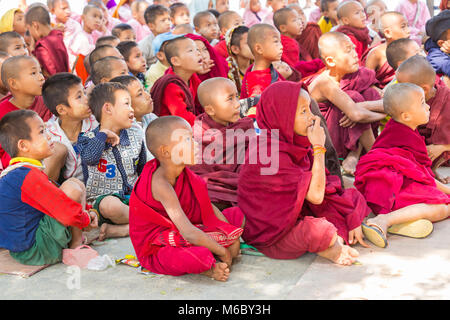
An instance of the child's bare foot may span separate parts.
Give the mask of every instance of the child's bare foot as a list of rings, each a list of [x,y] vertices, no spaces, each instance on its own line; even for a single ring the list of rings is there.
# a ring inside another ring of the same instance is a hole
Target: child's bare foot
[[[337,238],[332,246],[325,250],[317,253],[318,255],[327,259],[337,264],[347,266],[352,265],[355,261],[359,254],[358,251],[348,246],[343,244],[342,238],[338,237]]]
[[[71,232],[72,236],[71,240],[69,244],[69,248],[72,249],[73,249],[83,244],[83,238],[82,231],[79,229],[75,227],[71,227]]]
[[[233,259],[237,257],[240,253],[240,242],[238,238],[232,245],[227,248],[229,251]]]
[[[352,152],[351,151],[342,163],[342,167],[345,174],[352,176],[354,176],[355,170],[356,172],[356,167],[358,163],[358,157]]]
[[[438,170],[434,171],[435,177],[438,181],[444,184],[450,184],[450,177],[446,177],[437,172],[437,171]]]
[[[125,237],[129,235],[129,226],[128,224],[118,225],[114,225],[105,223],[101,225],[100,229],[100,233],[98,239],[100,241],[102,241],[106,239],[106,238],[110,238]]]
[[[228,277],[229,277],[230,271],[226,263],[221,262],[217,262],[211,269],[202,273],[203,274],[215,280],[224,282],[227,281]]]

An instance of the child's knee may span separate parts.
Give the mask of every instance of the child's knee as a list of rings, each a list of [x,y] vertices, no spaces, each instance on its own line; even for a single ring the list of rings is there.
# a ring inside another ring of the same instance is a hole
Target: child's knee
[[[118,198],[114,196],[108,196],[106,197],[100,201],[99,206],[99,210],[102,215],[109,218],[123,215],[127,210],[129,207],[125,204]]]
[[[64,182],[61,186],[60,189],[71,199],[79,203],[81,203],[84,199],[86,195],[86,190],[83,184],[78,180],[74,178],[70,178]]]

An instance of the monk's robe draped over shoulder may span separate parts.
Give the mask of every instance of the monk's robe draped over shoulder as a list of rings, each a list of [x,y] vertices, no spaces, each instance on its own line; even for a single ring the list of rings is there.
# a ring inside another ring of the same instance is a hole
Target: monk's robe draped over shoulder
[[[320,59],[318,44],[319,39],[322,34],[321,30],[317,23],[312,22],[308,22],[306,27],[301,34],[302,35],[297,36],[296,40],[297,40],[301,48],[300,57],[301,60],[308,61],[312,59]],[[303,49],[306,51],[304,53]]]
[[[428,156],[424,139],[419,132],[391,119],[375,142],[370,152],[360,158],[355,173],[355,187],[363,194],[375,214],[385,214],[398,209],[418,203],[433,204],[450,204],[450,197],[437,189],[435,180],[431,168],[431,161]]]
[[[152,270],[150,256],[157,253],[164,246],[178,247],[189,247],[193,245],[184,239],[169,217],[162,204],[153,198],[151,190],[152,177],[159,165],[158,159],[153,159],[146,164],[134,188],[130,198],[130,215],[129,219],[130,231],[130,237],[139,261],[146,268]],[[231,225],[220,220],[215,216],[208,194],[206,185],[200,177],[196,175],[189,169],[185,168],[177,179],[174,189],[183,211],[192,224],[201,229],[222,246],[229,247],[242,233],[242,228]],[[224,210],[224,215],[228,211],[237,211],[241,213],[239,208],[235,207]]]
[[[378,81],[377,87],[381,89],[384,89],[395,77],[395,73],[396,73],[395,69],[392,68],[386,60],[384,64],[379,68],[375,71],[375,76]],[[361,59],[362,66],[363,65],[367,64],[366,63],[369,52],[385,42],[386,41],[383,41],[371,47],[364,53]]]
[[[228,205],[235,205],[237,202],[237,192],[238,174],[240,166],[243,162],[250,135],[255,135],[253,119],[249,118],[243,118],[227,126],[218,123],[205,113],[197,117],[194,126],[194,139],[201,145],[202,153],[202,163],[193,166],[189,168],[206,182],[209,196],[212,202],[217,203],[225,203]],[[227,143],[227,130],[231,135],[235,134],[239,138],[231,140],[231,143]],[[242,159],[238,158],[242,155]]]
[[[425,137],[425,141],[426,145],[432,144],[437,145],[446,145],[450,144],[450,89],[442,82],[436,83],[436,93],[434,97],[427,101],[430,107],[430,119],[428,123],[418,128],[420,134]],[[446,151],[440,157],[450,161],[450,152]]]
[[[290,82],[279,82],[272,85],[263,93],[257,111],[258,128],[268,130],[267,136],[260,134],[257,145],[250,143],[247,153],[245,164],[241,166],[238,187],[238,204],[246,217],[246,225],[243,235],[244,240],[248,243],[263,251],[284,237],[298,222],[308,216],[319,218],[325,218],[338,229],[338,233],[344,240],[348,241],[348,232],[361,225],[362,220],[371,212],[364,199],[356,189],[342,189],[339,177],[327,175],[327,180],[324,201],[319,205],[312,205],[305,199],[311,180],[311,170],[313,162],[312,148],[308,138],[294,133],[294,121],[300,89],[303,85]],[[260,152],[259,148],[266,146],[269,150],[273,139],[277,139],[279,143],[279,154],[277,158],[277,171],[273,174],[261,174],[275,163],[263,164],[259,161],[255,164],[250,164],[251,154],[255,155]],[[279,130],[277,134],[274,129]]]
[[[372,42],[372,40],[369,35],[369,30],[367,27],[363,28],[358,28],[346,25],[347,26],[341,25],[336,31],[346,34],[355,45],[356,47],[355,49],[358,55],[361,67],[363,65],[361,61],[362,57],[366,52]]]
[[[339,157],[345,158],[351,150],[356,150],[358,146],[359,140],[363,132],[372,127],[376,134],[376,129],[378,126],[378,122],[373,124],[367,123],[358,123],[352,128],[348,127],[346,128],[339,125],[339,121],[343,116],[343,112],[330,101],[318,103],[321,111],[327,122],[328,129],[330,133],[331,139],[335,147]],[[358,71],[354,73],[345,75],[340,82],[340,89],[344,91],[355,103],[378,100],[381,98],[378,92],[370,86],[378,83],[375,77],[375,72],[364,67],[360,67]],[[307,85],[311,84],[320,73],[306,80]]]

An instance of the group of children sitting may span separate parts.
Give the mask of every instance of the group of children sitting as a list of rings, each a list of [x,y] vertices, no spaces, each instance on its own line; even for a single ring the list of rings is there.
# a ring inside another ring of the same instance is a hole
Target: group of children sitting
[[[228,9],[228,1],[208,1],[203,9],[173,1],[110,1],[90,0],[79,17],[71,12],[68,0],[48,0],[48,7],[34,2],[26,10],[12,9],[1,19],[0,50],[1,77],[0,124],[0,194],[0,244],[16,261],[33,266],[60,262],[63,248],[76,248],[89,241],[88,234],[97,232],[98,240],[129,236],[141,265],[152,272],[171,275],[202,274],[220,281],[227,281],[234,258],[240,254],[241,240],[249,248],[274,259],[294,259],[310,251],[341,265],[353,265],[358,255],[355,244],[386,247],[388,232],[421,239],[433,231],[432,223],[450,216],[449,178],[438,174],[437,169],[450,161],[450,91],[449,86],[450,5],[444,0],[439,14],[421,23],[422,1],[404,0],[402,6],[417,8],[414,23],[401,11],[387,11],[384,1],[317,1],[319,17],[308,21],[298,1],[267,0],[267,10],[256,0],[242,1],[243,15]]]

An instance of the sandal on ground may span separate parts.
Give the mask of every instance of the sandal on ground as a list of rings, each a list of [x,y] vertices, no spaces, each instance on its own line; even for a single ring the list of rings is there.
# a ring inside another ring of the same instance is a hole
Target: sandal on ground
[[[240,244],[241,254],[257,256],[265,256],[264,254],[260,252],[254,247],[245,243],[241,242]]]
[[[361,227],[364,234],[367,239],[375,245],[381,248],[385,248],[387,245],[387,240],[386,236],[379,226],[373,224],[369,225],[362,223]]]
[[[393,225],[387,229],[388,233],[414,238],[424,238],[431,234],[433,230],[433,225],[431,221],[424,219],[420,219],[415,221],[398,224]]]

